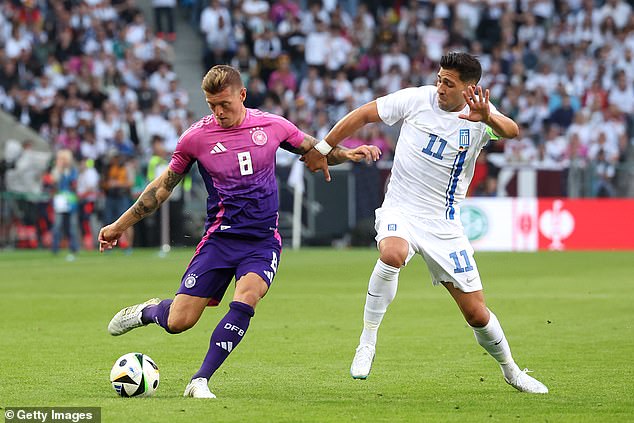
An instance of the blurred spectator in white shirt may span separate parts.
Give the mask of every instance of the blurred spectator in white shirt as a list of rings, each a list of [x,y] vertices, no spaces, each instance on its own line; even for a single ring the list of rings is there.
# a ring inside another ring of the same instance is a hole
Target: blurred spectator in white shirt
[[[634,115],[634,89],[631,82],[628,84],[626,77],[625,71],[622,70],[618,72],[616,79],[616,83],[612,88],[609,93],[608,99],[610,103],[618,108],[622,112],[629,115]]]
[[[410,73],[411,63],[409,57],[404,53],[402,43],[391,44],[389,51],[382,55],[381,60],[381,71],[383,74],[388,73],[392,66],[398,66],[402,75],[406,75]]]
[[[341,27],[337,26],[336,24],[332,24],[330,28],[329,37],[327,44],[326,65],[326,69],[330,71],[339,71],[348,61],[353,48],[349,40],[343,36]]]
[[[328,45],[329,37],[329,32],[328,34],[326,23],[318,19],[316,26],[316,29],[307,34],[305,48],[305,57],[306,63],[310,66],[315,66],[323,69],[325,65],[329,51]]]
[[[505,159],[508,164],[520,164],[527,165],[534,164],[537,158],[537,149],[533,140],[529,136],[524,136],[518,140],[506,140],[504,143],[504,155]]]
[[[159,66],[158,70],[153,73],[149,78],[150,87],[154,89],[157,92],[163,92],[168,89],[170,81],[177,78],[175,72],[171,71],[168,64],[164,63]]]
[[[598,131],[596,140],[592,141],[588,149],[588,158],[591,160],[596,160],[600,152],[603,152],[605,159],[611,162],[616,162],[618,159],[618,148],[613,144],[615,143],[608,142],[608,134],[604,131]]]
[[[622,0],[606,0],[605,4],[599,9],[599,13],[600,19],[604,21],[606,18],[611,17],[614,21],[617,28],[622,29],[624,28],[628,21],[628,19],[632,12],[632,8],[630,4]]]

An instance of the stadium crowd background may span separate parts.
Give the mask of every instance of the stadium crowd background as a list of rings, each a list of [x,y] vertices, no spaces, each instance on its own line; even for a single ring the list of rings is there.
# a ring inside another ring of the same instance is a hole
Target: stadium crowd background
[[[189,95],[173,69],[176,19],[188,19],[199,31],[205,47],[201,54],[200,76],[213,64],[228,63],[241,70],[248,92],[246,105],[285,116],[304,131],[320,138],[347,112],[379,96],[409,86],[435,84],[438,62],[444,51],[463,50],[478,55],[483,65],[482,86],[491,90],[491,101],[522,126],[520,140],[492,144],[479,160],[470,194],[496,196],[498,168],[510,165],[562,170],[565,178],[580,180],[575,184],[565,183],[564,196],[631,196],[634,129],[634,15],[631,2],[618,0],[416,1],[348,1],[181,0],[152,0],[154,16],[145,16],[135,0],[11,0],[0,4],[0,108],[47,140],[52,151],[71,150],[77,179],[68,185],[77,197],[77,207],[60,213],[77,213],[87,248],[94,240],[94,219],[108,223],[133,201],[145,184],[166,164],[180,134],[199,117],[189,110]],[[371,143],[380,146],[389,162],[399,129],[374,124],[346,144]],[[52,196],[59,188],[59,157],[39,179],[37,189]],[[45,200],[32,217],[38,232],[54,226],[54,202]],[[18,168],[30,150],[30,141],[21,139],[22,150],[7,167]],[[186,185],[173,206],[177,232],[183,202],[189,189]],[[152,228],[141,229],[142,244],[154,244]]]

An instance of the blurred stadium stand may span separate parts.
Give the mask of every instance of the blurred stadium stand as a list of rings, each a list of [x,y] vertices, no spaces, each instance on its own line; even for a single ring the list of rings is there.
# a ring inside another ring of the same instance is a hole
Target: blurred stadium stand
[[[435,83],[439,57],[446,50],[464,50],[479,55],[484,69],[481,85],[490,89],[492,102],[521,125],[521,139],[496,142],[484,149],[469,195],[483,197],[560,197],[565,198],[634,197],[634,15],[631,1],[616,0],[456,1],[405,1],[181,0],[166,12],[174,17],[174,31],[156,20],[153,0],[8,0],[0,3],[0,189],[0,246],[49,246],[51,221],[50,198],[55,188],[48,183],[46,162],[59,148],[71,149],[81,167],[95,168],[101,177],[90,218],[92,223],[81,228],[86,232],[103,223],[105,174],[114,155],[125,156],[131,202],[145,183],[153,136],[160,136],[168,152],[173,149],[179,134],[208,110],[200,91],[200,79],[209,66],[228,62],[241,70],[248,90],[247,105],[283,115],[306,132],[321,137],[350,110],[374,98],[403,87]],[[371,243],[373,211],[381,201],[399,128],[376,125],[362,131],[347,144],[372,143],[381,147],[385,154],[377,166],[345,165],[334,171],[334,182],[326,185],[319,176],[306,173],[302,220],[304,241],[310,244],[350,243],[364,245]],[[197,241],[203,219],[205,194],[193,171],[194,182],[184,193],[184,235],[170,241],[177,246]],[[291,230],[293,207],[288,158],[280,153],[278,175],[281,205],[280,228],[288,240]],[[155,245],[145,225],[138,225],[137,245]],[[10,181],[42,181],[16,189]],[[86,233],[86,249],[95,233]]]

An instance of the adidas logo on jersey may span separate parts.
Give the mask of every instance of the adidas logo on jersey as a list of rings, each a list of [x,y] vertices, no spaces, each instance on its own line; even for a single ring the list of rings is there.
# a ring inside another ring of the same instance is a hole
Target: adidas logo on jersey
[[[274,273],[270,271],[264,271],[265,275],[268,277],[269,281],[273,282],[272,281],[274,276]]]
[[[221,142],[218,142],[213,148],[210,152],[210,154],[216,154],[221,153],[227,151],[227,150]]]
[[[222,341],[224,342],[217,342],[216,345],[221,348],[227,351],[227,352],[231,352],[233,348],[233,343],[230,341],[226,342]]]

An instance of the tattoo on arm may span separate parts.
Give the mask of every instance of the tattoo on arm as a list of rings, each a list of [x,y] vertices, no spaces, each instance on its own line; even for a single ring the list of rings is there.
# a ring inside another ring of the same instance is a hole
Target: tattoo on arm
[[[160,204],[156,194],[158,189],[155,187],[150,187],[148,190],[144,191],[134,205],[132,209],[133,214],[140,219],[142,219],[148,215],[154,212],[158,208]]]
[[[338,145],[326,156],[328,165],[337,165],[343,163],[349,159],[345,155],[345,151],[350,150],[342,145]]]
[[[304,139],[300,145],[296,147],[287,142],[283,142],[280,146],[282,148],[293,153],[300,155],[306,154],[310,150],[312,149],[314,145],[318,142],[315,138],[309,135],[305,135]]]
[[[147,187],[133,206],[132,209],[133,214],[140,220],[156,211],[159,207],[169,196],[169,195],[179,182],[183,179],[184,175],[178,174],[168,169],[166,173],[160,178],[160,181],[154,181]]]
[[[313,137],[306,134],[301,144],[297,147],[292,146],[290,143],[286,142],[282,143],[280,146],[288,151],[299,155],[303,155],[310,151],[318,141]],[[348,160],[348,159],[345,155],[344,151],[349,150],[341,145],[338,145],[333,148],[333,150],[326,156],[328,165],[335,165],[340,164]]]
[[[162,188],[164,188],[170,192],[174,189],[179,182],[183,179],[184,175],[178,174],[169,169],[168,169],[164,179],[163,178],[162,184]]]

